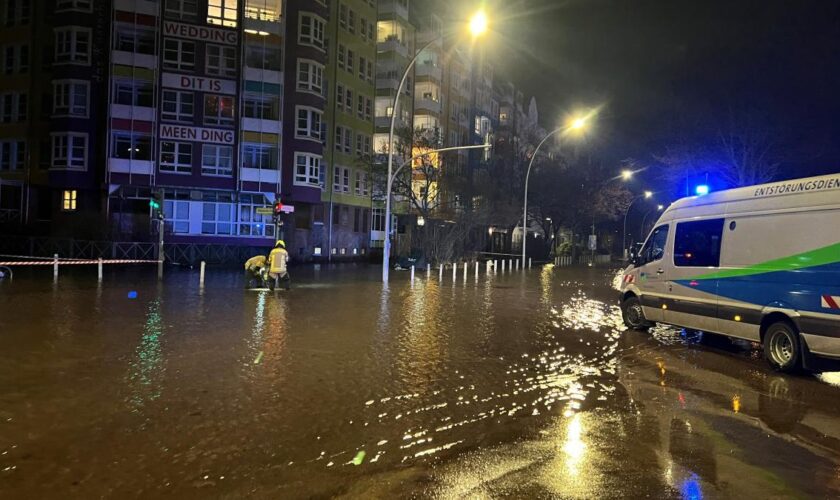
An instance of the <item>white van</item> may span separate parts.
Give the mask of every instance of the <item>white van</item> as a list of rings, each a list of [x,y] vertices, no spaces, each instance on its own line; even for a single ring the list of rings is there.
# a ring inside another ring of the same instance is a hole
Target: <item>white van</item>
[[[643,331],[656,322],[725,335],[762,343],[767,361],[777,370],[789,372],[801,369],[820,371],[840,358],[840,174],[728,190],[679,200],[665,211],[624,273],[621,289],[621,305],[625,325]]]

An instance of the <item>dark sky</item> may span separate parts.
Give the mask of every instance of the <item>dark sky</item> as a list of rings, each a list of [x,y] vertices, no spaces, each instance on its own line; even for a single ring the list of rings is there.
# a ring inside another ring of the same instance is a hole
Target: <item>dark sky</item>
[[[505,71],[523,84],[523,90],[537,98],[543,126],[551,127],[568,111],[585,106],[604,105],[590,143],[605,162],[631,157],[647,161],[678,136],[701,140],[710,132],[698,123],[710,123],[710,117],[727,117],[733,108],[747,109],[769,124],[781,143],[801,148],[801,161],[791,161],[784,176],[791,177],[840,171],[840,0],[751,1],[741,0],[497,0],[488,9],[496,15],[491,51]]]

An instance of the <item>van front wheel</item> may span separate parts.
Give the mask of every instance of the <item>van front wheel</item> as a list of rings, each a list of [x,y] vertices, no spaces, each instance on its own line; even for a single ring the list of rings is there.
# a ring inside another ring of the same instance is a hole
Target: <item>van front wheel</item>
[[[765,357],[772,368],[775,370],[787,373],[791,373],[799,371],[801,365],[802,353],[798,335],[788,323],[784,322],[778,322],[771,325],[768,329],[765,335],[763,345]]]
[[[631,296],[623,301],[621,305],[623,320],[626,326],[631,329],[639,331],[646,331],[654,325],[646,320],[644,314],[640,300],[636,296]]]

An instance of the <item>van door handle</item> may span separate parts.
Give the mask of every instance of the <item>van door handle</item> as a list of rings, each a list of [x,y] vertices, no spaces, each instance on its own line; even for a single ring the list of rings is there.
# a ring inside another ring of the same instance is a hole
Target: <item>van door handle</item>
[[[660,275],[665,273],[665,271],[661,268],[657,270],[657,274],[661,274]]]

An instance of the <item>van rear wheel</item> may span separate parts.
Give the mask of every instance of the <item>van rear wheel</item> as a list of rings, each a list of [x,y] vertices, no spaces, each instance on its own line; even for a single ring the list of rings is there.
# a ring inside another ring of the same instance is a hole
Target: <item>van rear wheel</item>
[[[779,371],[787,373],[793,373],[798,372],[801,368],[802,354],[802,350],[798,335],[792,326],[786,322],[777,322],[768,327],[763,343],[764,354],[767,361],[773,369]]]
[[[631,329],[638,331],[647,331],[653,324],[645,319],[644,313],[639,298],[632,296],[623,301],[621,305],[623,320],[626,326]]]

